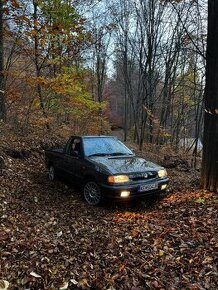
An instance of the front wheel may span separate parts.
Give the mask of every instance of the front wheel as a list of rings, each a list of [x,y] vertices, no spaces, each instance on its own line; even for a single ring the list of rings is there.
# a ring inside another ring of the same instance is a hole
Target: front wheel
[[[86,180],[83,190],[83,192],[85,199],[89,205],[90,205],[94,206],[99,204],[101,200],[101,191],[99,186],[96,182],[92,180],[88,180],[87,182]]]
[[[53,165],[50,165],[49,168],[48,173],[48,177],[50,181],[54,181],[55,177],[55,169]]]

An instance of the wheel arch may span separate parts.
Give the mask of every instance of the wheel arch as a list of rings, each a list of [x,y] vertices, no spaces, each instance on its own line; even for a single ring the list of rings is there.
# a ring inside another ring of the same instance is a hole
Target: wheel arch
[[[54,168],[54,162],[53,161],[49,161],[47,167],[50,168],[48,167],[53,166]]]
[[[96,184],[97,182],[98,184],[97,179],[93,174],[86,174],[83,178],[83,183],[84,183],[89,180],[92,180],[96,182]]]

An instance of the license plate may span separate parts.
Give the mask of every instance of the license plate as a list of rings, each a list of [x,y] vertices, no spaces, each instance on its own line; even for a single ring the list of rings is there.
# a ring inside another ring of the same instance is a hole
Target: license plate
[[[150,184],[140,185],[138,189],[139,192],[144,192],[156,189],[158,188],[158,184],[154,183]]]

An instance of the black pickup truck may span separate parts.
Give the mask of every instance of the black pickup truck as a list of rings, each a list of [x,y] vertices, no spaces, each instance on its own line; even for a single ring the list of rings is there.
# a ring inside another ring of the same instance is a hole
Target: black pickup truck
[[[115,137],[109,136],[71,136],[65,147],[60,149],[45,150],[45,159],[48,170],[49,179],[53,181],[57,175],[62,176],[72,181],[79,183],[83,188],[83,193],[86,201],[91,205],[98,205],[103,198],[124,199],[139,198],[145,195],[159,193],[166,191],[167,185],[169,180],[165,169],[151,162],[139,157],[136,157],[134,153]]]

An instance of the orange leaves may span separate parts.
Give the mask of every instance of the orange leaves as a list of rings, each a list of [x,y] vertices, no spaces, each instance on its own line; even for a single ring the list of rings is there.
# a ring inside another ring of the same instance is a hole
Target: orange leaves
[[[134,238],[138,238],[140,235],[140,231],[136,229],[132,229],[134,230],[131,232],[131,236],[134,240]]]
[[[121,264],[119,267],[119,272],[122,272],[125,268],[125,264]]]
[[[10,11],[12,10],[13,11],[19,10],[21,7],[18,1],[16,0],[3,0],[2,3],[3,1],[3,5],[7,4],[7,6],[6,8],[5,6],[3,10],[6,15],[10,15]],[[16,16],[14,15],[13,15],[14,17]]]
[[[35,37],[38,35],[38,31],[34,29],[30,30],[32,31],[27,31],[26,34],[26,36]]]
[[[9,15],[10,13],[8,8],[6,7],[5,6],[4,10],[3,10],[6,15]]]
[[[11,0],[11,3],[12,7],[17,9],[21,7],[20,6],[17,0]]]
[[[159,255],[160,257],[164,256],[165,252],[163,250],[159,250]]]
[[[49,88],[50,87],[50,83],[49,79],[48,79],[44,77],[34,77],[30,78],[26,81],[32,86],[40,85],[46,88]]]
[[[115,216],[114,219],[117,222],[133,222],[137,220],[139,220],[146,221],[148,217],[147,216],[146,214],[143,214],[131,212],[123,212],[125,213],[120,213]]]
[[[91,78],[89,70],[83,69],[77,70],[73,68],[64,67],[61,73],[56,75],[54,78],[42,77],[44,76],[36,77],[32,77],[27,80],[27,83],[36,89],[39,85],[45,96],[46,96],[45,101],[46,107],[50,108],[48,115],[56,116],[58,114],[59,118],[63,117],[68,119],[69,124],[74,127],[73,131],[81,133],[83,129],[85,134],[97,134],[102,126],[107,125],[106,122],[99,114],[100,109],[102,109],[107,105],[103,102],[100,104],[92,100],[91,94],[89,92],[89,79]],[[39,117],[36,125],[42,125],[47,123],[47,119],[44,123],[44,118]],[[36,110],[40,110],[39,102],[34,101],[32,107]],[[58,57],[53,64],[59,66]],[[69,127],[70,133],[72,132],[72,127]],[[32,124],[35,118],[31,118]],[[35,120],[33,124],[36,124]]]
[[[32,117],[31,124],[35,126],[36,128],[38,128],[36,127],[41,128],[47,125],[47,124],[51,124],[53,120],[53,118],[51,117],[46,117],[48,118],[39,115],[35,115],[37,116]]]
[[[28,23],[30,22],[29,18],[24,15],[21,15],[19,18],[20,20],[25,22]]]
[[[7,75],[7,81],[6,96],[7,104],[18,123],[27,122],[38,127],[53,121],[58,124],[67,123],[70,131],[89,130],[95,133],[100,126],[100,121],[105,122],[99,115],[99,111],[104,107],[93,101],[91,93],[92,86],[91,79],[91,71],[84,69],[76,69],[83,66],[80,62],[80,50],[87,43],[88,35],[84,27],[85,19],[81,17],[74,7],[69,1],[34,1],[29,4],[35,6],[35,10],[25,4],[29,1],[9,0],[4,3],[6,9],[4,13],[10,15],[11,26],[6,28],[10,33],[7,34],[9,50],[6,54],[10,54],[10,49],[13,49],[10,71]],[[28,128],[28,124],[20,125]],[[40,111],[44,112],[43,118]],[[41,77],[34,77],[39,74]]]
[[[0,231],[0,241],[7,240],[8,238],[8,233],[5,231]]]

